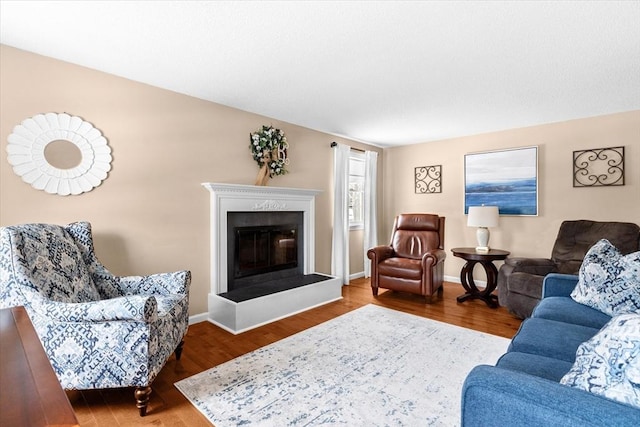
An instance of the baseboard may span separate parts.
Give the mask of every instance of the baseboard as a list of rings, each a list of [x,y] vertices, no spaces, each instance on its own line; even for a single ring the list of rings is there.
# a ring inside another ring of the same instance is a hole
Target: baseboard
[[[444,277],[444,281],[449,282],[457,283],[459,284],[461,283],[460,278],[459,276],[449,276],[445,275]]]
[[[204,312],[204,313],[197,314],[195,315],[189,316],[189,325],[190,325],[202,322],[208,320],[208,312]]]
[[[448,276],[444,275],[444,281],[461,284],[461,281],[459,276]],[[349,279],[352,280],[362,278],[364,278],[364,272],[360,272],[349,275]],[[486,281],[479,280],[475,280],[476,285],[481,285],[482,287],[486,286]]]
[[[444,276],[444,281],[449,282],[461,284],[461,280],[459,276]],[[474,280],[475,284],[480,286],[481,287],[486,287],[486,281],[480,280]]]
[[[356,273],[350,275],[349,278],[349,280],[352,280],[361,278],[365,277],[364,275],[364,271]]]
[[[459,276],[444,276],[444,281],[461,284],[461,281]],[[357,279],[365,277],[363,272],[360,272],[349,275],[349,279],[352,280]],[[486,286],[486,281],[478,280],[474,281],[477,285]]]

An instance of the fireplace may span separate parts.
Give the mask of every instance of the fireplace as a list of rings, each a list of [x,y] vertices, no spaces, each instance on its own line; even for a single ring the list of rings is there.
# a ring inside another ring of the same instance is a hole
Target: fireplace
[[[233,333],[238,333],[269,322],[342,298],[342,284],[340,280],[332,276],[315,272],[315,196],[321,192],[316,190],[230,184],[202,183],[210,193],[211,218],[210,229],[210,284],[208,320]]]
[[[303,211],[289,212],[260,211],[256,212],[227,212],[227,260],[228,264],[227,287],[228,292],[266,282],[296,276],[300,276],[304,274],[302,266],[303,254]]]
[[[249,278],[260,278],[273,273],[284,271],[288,272],[292,270],[297,272],[298,262],[298,245],[297,241],[298,233],[296,224],[288,224],[280,226],[238,227],[233,230],[234,238],[228,240],[234,242],[233,258],[229,257],[233,264],[232,268],[233,274],[228,276],[228,287],[230,291],[243,286],[241,280]]]

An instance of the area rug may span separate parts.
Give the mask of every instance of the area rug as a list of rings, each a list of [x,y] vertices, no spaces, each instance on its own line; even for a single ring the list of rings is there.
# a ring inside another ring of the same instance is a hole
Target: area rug
[[[309,426],[332,425],[359,426],[459,426],[461,386],[468,372],[477,364],[494,364],[506,350],[510,340],[374,305],[368,305],[178,382],[176,386],[216,427],[243,426]]]

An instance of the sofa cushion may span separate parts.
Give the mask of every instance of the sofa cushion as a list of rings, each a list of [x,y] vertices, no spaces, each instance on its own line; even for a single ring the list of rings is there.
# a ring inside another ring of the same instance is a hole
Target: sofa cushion
[[[392,257],[383,261],[378,264],[378,271],[379,275],[417,280],[420,280],[422,276],[422,264],[420,260],[418,260],[407,258]]]
[[[572,299],[567,297],[546,297],[537,305],[532,314],[532,317],[540,318],[595,328],[601,329],[612,317],[600,311],[576,302]]]
[[[514,336],[508,350],[518,352],[538,355],[566,361],[573,363],[575,359],[576,351],[579,345],[591,338],[600,330],[596,328],[591,328],[580,325],[576,325],[550,320],[538,318],[528,318],[522,323],[518,333]]]
[[[496,364],[497,367],[525,373],[557,382],[571,369],[572,363],[567,361],[555,359],[539,355],[516,352],[508,352],[501,357]]]
[[[572,368],[561,380],[561,384],[582,389],[624,403],[640,408],[640,314],[626,314],[615,317],[594,337],[580,346],[577,351],[576,360]]]
[[[623,256],[618,249],[605,239],[601,239],[589,249],[580,268],[578,285],[570,295],[575,301],[601,311],[611,316],[627,313],[640,313],[640,251]]]

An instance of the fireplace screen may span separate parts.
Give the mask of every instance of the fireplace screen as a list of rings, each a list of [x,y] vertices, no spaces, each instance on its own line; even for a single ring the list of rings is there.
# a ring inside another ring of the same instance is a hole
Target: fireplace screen
[[[286,278],[303,275],[304,269],[304,227],[303,212],[297,211],[259,211],[255,212],[229,212],[227,224],[227,291],[258,285],[263,286],[271,281],[281,281]]]
[[[251,227],[239,227],[235,229],[235,247],[234,278],[238,279],[243,277],[291,268],[296,268],[298,264],[298,247],[297,238],[298,234],[297,225],[293,224],[286,225]]]

